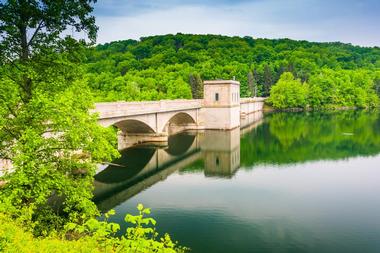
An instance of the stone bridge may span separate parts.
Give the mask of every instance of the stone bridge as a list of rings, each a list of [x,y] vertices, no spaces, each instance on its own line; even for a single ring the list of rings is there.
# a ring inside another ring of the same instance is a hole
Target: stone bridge
[[[169,135],[186,130],[199,129],[200,121],[200,111],[202,107],[202,100],[162,100],[160,101],[129,102],[97,103],[95,111],[99,113],[99,123],[103,126],[107,127],[112,125],[116,127],[120,130],[118,135],[119,143],[119,150],[134,144],[142,142],[166,142]]]
[[[169,135],[186,130],[206,130],[210,129],[229,130],[245,125],[244,118],[249,117],[249,114],[262,110],[265,98],[240,98],[240,83],[232,80],[220,80],[216,81],[204,81],[204,99],[147,101],[139,102],[123,102],[97,103],[95,108],[92,112],[98,113],[99,117],[99,123],[103,126],[107,127],[112,125],[119,129],[118,136],[118,141],[119,149],[123,149],[135,144],[145,142],[167,142]]]

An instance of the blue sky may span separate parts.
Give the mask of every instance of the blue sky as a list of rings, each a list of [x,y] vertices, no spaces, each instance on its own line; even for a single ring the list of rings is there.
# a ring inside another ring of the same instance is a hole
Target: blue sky
[[[255,38],[282,38],[301,39],[313,41],[340,41],[357,45],[370,46],[380,46],[380,0],[232,0],[151,0],[99,0],[95,7],[95,14],[99,28],[98,43],[103,43],[116,40],[131,39],[137,39],[144,36],[173,33],[215,34],[245,36],[251,36]]]

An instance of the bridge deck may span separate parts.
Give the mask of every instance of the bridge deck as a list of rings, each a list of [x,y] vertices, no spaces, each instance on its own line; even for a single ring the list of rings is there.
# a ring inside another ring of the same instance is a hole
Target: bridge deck
[[[131,102],[115,102],[95,103],[95,109],[91,110],[98,113],[100,119],[122,117],[139,115],[159,113],[163,112],[180,111],[184,111],[194,109],[198,109],[202,107],[202,99],[193,99],[191,100],[180,99],[176,100],[167,100],[153,101]]]

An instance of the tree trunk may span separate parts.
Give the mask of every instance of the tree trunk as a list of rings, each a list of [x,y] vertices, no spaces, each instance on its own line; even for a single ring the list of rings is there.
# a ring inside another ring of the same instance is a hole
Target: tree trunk
[[[21,44],[21,51],[20,58],[22,65],[26,65],[29,59],[29,47],[27,39],[27,30],[25,25],[19,28],[20,32]],[[23,76],[23,80],[21,85],[23,86],[22,88],[25,94],[23,97],[24,102],[27,103],[31,99],[32,95],[32,81],[25,73]]]

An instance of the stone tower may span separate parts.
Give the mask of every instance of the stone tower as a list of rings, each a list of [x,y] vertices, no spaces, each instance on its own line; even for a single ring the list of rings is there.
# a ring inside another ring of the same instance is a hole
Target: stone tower
[[[205,129],[219,129],[228,130],[233,129],[240,126],[240,84],[238,81],[230,80],[218,80],[214,81],[204,81],[204,98],[202,111],[204,119],[204,125]]]

